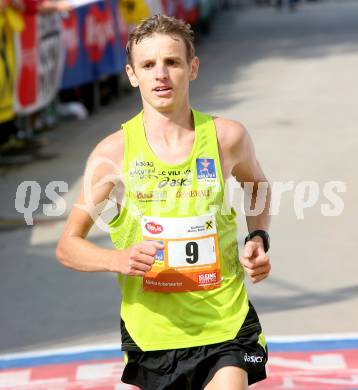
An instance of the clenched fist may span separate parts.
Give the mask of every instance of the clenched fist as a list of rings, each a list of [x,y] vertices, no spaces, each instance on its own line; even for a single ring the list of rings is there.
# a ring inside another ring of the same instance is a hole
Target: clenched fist
[[[266,278],[269,275],[271,268],[270,260],[266,253],[265,253],[261,237],[254,237],[246,243],[243,256],[240,257],[240,261],[245,271],[253,283],[259,282]]]
[[[156,241],[143,241],[119,252],[120,254],[120,258],[118,262],[118,272],[119,272],[125,275],[136,276],[144,276],[145,273],[151,270],[157,250],[160,250],[164,248],[164,245]]]

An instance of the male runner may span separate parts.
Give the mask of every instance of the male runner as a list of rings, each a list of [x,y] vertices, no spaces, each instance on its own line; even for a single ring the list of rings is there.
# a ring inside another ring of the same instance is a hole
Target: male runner
[[[139,87],[143,104],[143,111],[123,125],[121,129],[103,140],[95,148],[88,161],[82,190],[76,206],[72,209],[57,249],[57,257],[65,266],[81,271],[117,272],[122,294],[121,320],[122,346],[128,360],[121,380],[144,389],[210,389],[241,390],[265,377],[266,345],[256,313],[249,301],[243,281],[244,269],[253,283],[259,282],[269,276],[270,264],[268,256],[269,191],[263,212],[256,216],[247,216],[248,234],[243,255],[238,262],[235,213],[224,201],[224,183],[232,174],[240,183],[249,182],[254,183],[252,204],[258,200],[258,183],[267,181],[256,159],[253,145],[245,128],[238,122],[204,114],[191,108],[189,100],[189,83],[198,76],[199,61],[194,52],[192,31],[185,23],[166,16],[156,15],[144,21],[131,34],[127,48],[128,60],[126,71],[133,87]],[[115,188],[121,212],[110,222],[111,236],[116,250],[100,248],[86,239],[99,205],[109,197]],[[93,201],[88,203],[88,192]]]

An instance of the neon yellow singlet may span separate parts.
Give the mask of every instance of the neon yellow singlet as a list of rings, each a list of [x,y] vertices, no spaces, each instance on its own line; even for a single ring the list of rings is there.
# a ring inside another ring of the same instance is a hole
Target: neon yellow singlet
[[[159,273],[148,278],[118,275],[122,294],[121,316],[132,339],[143,351],[192,347],[222,342],[234,338],[241,327],[248,311],[248,301],[246,289],[243,283],[244,273],[238,261],[237,230],[234,211],[224,205],[224,183],[218,149],[215,125],[211,116],[192,110],[195,127],[195,140],[190,156],[181,164],[171,165],[160,161],[152,151],[147,141],[143,124],[143,113],[139,114],[123,125],[125,141],[124,164],[125,193],[120,214],[110,224],[112,242],[117,249],[124,249],[145,239],[156,239],[165,243],[165,249],[158,254],[153,268]]]

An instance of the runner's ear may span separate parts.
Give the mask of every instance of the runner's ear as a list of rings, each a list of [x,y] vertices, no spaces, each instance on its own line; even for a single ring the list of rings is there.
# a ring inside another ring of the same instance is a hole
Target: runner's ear
[[[133,87],[138,87],[139,84],[138,83],[134,70],[131,65],[127,64],[126,63],[126,67],[125,67],[127,75],[132,86]]]
[[[190,78],[189,76],[190,81],[192,81],[196,79],[198,74],[199,64],[200,62],[198,57],[196,55],[192,60],[190,66]]]

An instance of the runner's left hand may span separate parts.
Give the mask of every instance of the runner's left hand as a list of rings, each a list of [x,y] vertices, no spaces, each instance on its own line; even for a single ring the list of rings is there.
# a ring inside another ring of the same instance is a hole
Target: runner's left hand
[[[265,253],[261,237],[255,237],[246,243],[243,256],[240,257],[240,261],[246,273],[249,277],[252,282],[255,283],[259,282],[268,277],[270,272],[271,268],[270,260],[267,254]]]

